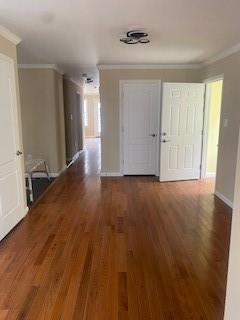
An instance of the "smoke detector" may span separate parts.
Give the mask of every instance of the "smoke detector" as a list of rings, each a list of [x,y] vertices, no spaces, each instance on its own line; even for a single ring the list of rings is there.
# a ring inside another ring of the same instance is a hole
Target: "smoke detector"
[[[120,39],[120,41],[126,44],[135,44],[139,43],[144,44],[148,43],[151,41],[147,38],[149,34],[141,30],[131,30],[126,33],[126,37]]]

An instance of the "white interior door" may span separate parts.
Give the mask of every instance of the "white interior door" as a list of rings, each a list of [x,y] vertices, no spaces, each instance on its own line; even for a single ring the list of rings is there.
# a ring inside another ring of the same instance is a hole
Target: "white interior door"
[[[187,83],[163,83],[163,92],[161,124],[160,170],[160,181],[164,181],[187,180],[200,178],[201,153],[202,147],[203,114],[204,104],[205,84]]]
[[[0,240],[24,217],[25,211],[24,206],[22,165],[21,164],[21,157],[17,155],[20,145],[19,131],[17,110],[16,93],[14,70],[14,63],[10,58],[0,55]]]
[[[159,91],[160,85],[159,81],[124,81],[122,87],[122,105],[123,113],[122,120],[123,142],[123,174],[128,175],[153,175],[157,174],[158,139],[159,111],[160,107],[159,98]]]

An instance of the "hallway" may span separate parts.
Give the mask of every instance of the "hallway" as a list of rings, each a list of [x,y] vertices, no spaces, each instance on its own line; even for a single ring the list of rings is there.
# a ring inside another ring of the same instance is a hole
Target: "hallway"
[[[53,183],[45,194],[31,209],[27,217],[0,243],[0,320],[15,319],[79,320],[83,319],[96,320],[135,320],[139,319],[150,320],[223,320],[223,315],[231,218],[230,209],[222,202],[211,194],[213,187],[211,180],[170,183],[159,183],[155,177],[144,177],[100,178],[100,153],[99,139],[89,139],[85,150],[74,164],[58,179]]]

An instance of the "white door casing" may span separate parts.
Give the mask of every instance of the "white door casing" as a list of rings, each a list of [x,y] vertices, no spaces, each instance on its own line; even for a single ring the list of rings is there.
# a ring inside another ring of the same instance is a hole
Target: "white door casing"
[[[198,83],[163,83],[163,92],[161,122],[161,134],[160,157],[160,181],[171,181],[197,179],[200,179],[200,174],[202,143],[203,117],[204,111],[204,103],[205,85]]]
[[[127,81],[121,81],[120,85],[121,91],[121,116],[120,114],[121,123],[120,127],[122,140],[121,145],[122,174],[129,175],[158,175],[159,151],[159,127],[160,105],[160,81],[156,80],[132,80]]]
[[[23,173],[21,155],[17,156],[17,151],[19,151],[21,146],[20,142],[19,121],[17,105],[15,78],[14,61],[4,55],[0,55],[0,240],[23,218],[26,212],[23,190]]]

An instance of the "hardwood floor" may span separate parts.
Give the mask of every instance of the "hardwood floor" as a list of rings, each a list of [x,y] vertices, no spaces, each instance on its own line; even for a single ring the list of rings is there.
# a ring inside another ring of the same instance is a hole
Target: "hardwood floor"
[[[88,149],[70,169],[51,185],[49,190],[31,210],[28,215],[0,244],[0,319],[19,319],[79,320],[83,319],[96,320],[133,320],[137,319],[156,320],[222,320],[223,316],[231,217],[230,209],[211,194],[213,189],[213,181],[202,181],[167,183],[160,183],[153,177],[99,178],[99,146],[93,139],[89,144]]]

